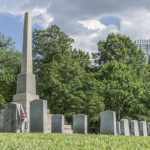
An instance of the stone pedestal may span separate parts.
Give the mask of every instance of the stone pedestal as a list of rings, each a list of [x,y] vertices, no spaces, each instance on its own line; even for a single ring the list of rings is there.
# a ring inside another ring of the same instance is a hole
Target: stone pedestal
[[[138,121],[136,120],[131,120],[131,134],[135,136],[139,136],[139,130]]]
[[[25,113],[27,120],[26,124],[27,122],[27,132],[29,132],[30,128],[29,129],[30,125],[29,123],[30,119],[30,102],[36,99],[39,99],[39,96],[34,94],[26,93],[21,93],[23,94],[18,94],[13,96],[13,100],[16,104],[17,103],[21,104],[25,112]]]
[[[78,115],[74,115],[73,118],[73,133],[76,133],[87,134],[87,115],[81,114],[76,114]]]
[[[5,105],[4,114],[3,128],[3,132],[9,132],[16,133],[20,133],[21,127],[20,113],[21,105],[16,103],[10,102],[12,103],[9,103]]]
[[[121,119],[120,124],[121,131],[121,135],[130,136],[129,127],[129,123],[127,119]]]
[[[51,129],[52,133],[64,133],[64,115],[58,114],[54,114],[52,117],[52,121],[51,124],[52,122]]]
[[[40,100],[35,100],[30,103],[30,132],[38,132],[47,133],[47,101],[45,100],[38,99]]]
[[[101,126],[100,130],[101,129],[100,133],[103,134],[108,134],[117,135],[116,126],[116,113],[112,111],[107,110],[105,111],[100,113],[100,119],[101,123],[100,121]]]
[[[70,125],[64,125],[64,133],[69,134],[73,134],[72,126]]]

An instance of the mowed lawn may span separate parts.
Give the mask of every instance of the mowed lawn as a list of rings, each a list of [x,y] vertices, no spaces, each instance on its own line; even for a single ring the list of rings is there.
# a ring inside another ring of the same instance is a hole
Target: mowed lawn
[[[127,150],[125,149],[132,150],[150,150],[150,137],[144,137],[140,136],[138,137],[130,136],[132,137],[118,136],[114,136],[108,135],[110,136],[102,135],[91,135],[71,134],[73,135],[65,134],[50,134],[32,133],[24,134],[0,133],[0,150]]]

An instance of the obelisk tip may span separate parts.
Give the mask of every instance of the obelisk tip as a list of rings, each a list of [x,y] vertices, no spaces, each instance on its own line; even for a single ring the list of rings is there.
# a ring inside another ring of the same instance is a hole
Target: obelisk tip
[[[27,11],[25,14],[25,15],[30,14],[31,14],[30,11]]]

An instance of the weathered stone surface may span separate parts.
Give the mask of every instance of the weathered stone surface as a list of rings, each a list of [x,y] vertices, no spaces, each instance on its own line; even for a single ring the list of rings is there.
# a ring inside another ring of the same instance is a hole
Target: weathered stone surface
[[[50,110],[48,108],[47,110],[47,133],[51,133],[51,118],[52,114],[50,114]]]
[[[121,119],[120,124],[121,131],[121,135],[130,136],[129,127],[129,123],[127,119]]]
[[[87,134],[87,115],[81,114],[76,114],[78,115],[74,115],[73,118],[73,133],[78,133]]]
[[[147,126],[146,121],[140,121],[140,125],[139,123],[140,129],[140,135],[143,136],[147,136]]]
[[[131,120],[131,134],[135,136],[139,136],[139,130],[138,121],[136,120]]]
[[[1,109],[1,114],[4,114],[4,109]]]
[[[51,124],[52,122],[51,127],[51,132],[54,133],[64,133],[64,115],[58,114],[54,114],[52,117]]]
[[[21,72],[18,76],[17,83],[17,90],[16,94],[26,93],[35,94],[36,94],[35,76],[35,75],[31,74],[33,73],[32,62],[32,29],[31,16],[30,12],[26,12],[25,14],[24,23],[24,27],[23,42],[22,59]]]
[[[117,135],[121,135],[120,122],[121,121],[117,121],[116,124],[117,131]]]
[[[39,97],[40,96],[36,95],[36,84],[35,75],[33,74],[32,59],[32,29],[31,16],[30,12],[26,12],[25,14],[24,23],[24,27],[23,42],[22,59],[21,69],[21,73],[18,75],[17,82],[17,86],[16,95],[13,96],[13,100],[14,102],[22,104],[23,107],[26,115],[27,117],[27,125],[28,127],[27,132],[29,131],[30,109],[30,101],[37,99],[39,99]]]
[[[32,72],[33,68],[32,70],[32,25],[31,14],[30,12],[26,12],[25,14],[24,21],[24,28],[23,41],[23,45],[22,58],[21,73],[28,73],[32,74],[33,70]]]
[[[73,131],[71,125],[64,125],[64,133],[69,134],[73,134]]]
[[[148,132],[148,136],[150,136],[150,121],[147,125]]]
[[[25,114],[27,118],[27,123],[26,121],[27,125],[27,132],[29,132],[30,128],[29,130],[30,124],[29,126],[30,114],[30,103],[32,100],[39,99],[39,96],[37,95],[32,94],[28,93],[22,93],[24,94],[20,94],[14,95],[13,100],[13,101],[22,105],[25,112]]]
[[[3,123],[4,117],[0,117],[0,132],[3,132]]]
[[[30,74],[22,73],[24,74],[20,74],[18,75],[17,84],[17,92],[15,93],[20,94],[25,93],[36,94],[36,88],[35,75],[34,74]]]
[[[30,132],[38,132],[47,133],[47,101],[45,100],[37,99],[39,100],[35,100],[31,102],[30,103]]]
[[[101,126],[101,130],[100,133],[103,134],[108,134],[117,135],[116,126],[116,113],[112,111],[107,110],[105,111],[100,113]]]
[[[6,104],[5,107],[4,114],[3,129],[4,132],[9,132],[20,133],[21,126],[20,119],[20,113],[21,105],[16,103],[11,102],[11,103]]]

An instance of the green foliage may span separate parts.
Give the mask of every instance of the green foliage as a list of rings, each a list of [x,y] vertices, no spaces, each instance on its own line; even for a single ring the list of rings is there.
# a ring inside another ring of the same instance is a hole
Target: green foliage
[[[87,71],[89,72],[91,66],[91,62],[89,53],[87,53],[81,50],[77,50],[76,49],[72,50],[71,56],[74,60],[75,59],[80,63],[81,67],[82,67]]]
[[[119,34],[115,35],[116,34],[112,33],[110,34],[109,34],[106,40],[107,41],[99,41],[98,44],[98,53],[93,53],[93,55],[94,61],[97,66],[102,66],[100,65],[104,64],[109,61],[114,60],[124,63],[128,65],[131,64],[137,66],[139,66],[144,63],[144,65],[146,61],[144,52],[140,49],[141,50],[138,50],[136,45],[135,45],[128,36],[127,38],[124,34],[123,36]]]
[[[137,73],[133,70],[131,66],[127,66],[126,64],[121,63],[114,60],[115,61],[108,62],[101,66],[101,69],[96,74],[96,78],[102,82],[105,86],[103,89],[104,90],[103,95],[105,98],[105,108],[111,110],[116,111],[118,119],[119,119],[125,116],[129,116],[138,119],[138,114],[142,114],[145,110],[145,105],[142,101],[145,97],[143,80],[137,76]]]
[[[35,29],[33,33],[33,52],[34,62],[36,62],[37,68],[40,69],[41,69],[40,63],[49,63],[53,61],[55,59],[59,59],[61,56],[61,54],[70,55],[71,47],[72,49],[71,45],[74,41],[67,35],[63,32],[61,32],[59,27],[55,25],[52,26],[44,30],[37,30]]]
[[[18,74],[20,69],[21,53],[15,49],[14,44],[14,43],[10,37],[9,38],[5,38],[4,35],[0,34],[0,86],[0,93],[1,97],[0,99],[2,100],[0,106],[2,109],[4,102],[8,102],[12,101],[12,98],[16,91],[16,86],[17,74]]]
[[[103,99],[101,95],[100,97],[99,88],[100,86],[94,78],[90,75],[85,72],[76,61],[68,57],[64,56],[62,62],[57,63],[59,62],[53,61],[48,68],[46,68],[47,72],[44,77],[43,75],[42,82],[43,84],[44,82],[44,87],[39,87],[39,93],[44,93],[43,97],[49,100],[49,107],[52,113],[61,113],[65,115],[69,120],[67,121],[71,121],[72,115],[76,114],[77,113],[83,113],[89,115],[90,121],[98,121],[99,119],[99,111],[105,110],[104,109]],[[39,83],[42,80],[40,79]]]
[[[27,150],[27,149],[31,150],[35,149],[36,150],[83,150],[132,150],[146,150],[150,149],[150,138],[146,137],[140,137],[142,136],[137,137],[133,136],[125,137],[127,136],[114,136],[108,135],[110,136],[102,135],[91,135],[71,134],[73,135],[65,134],[49,134],[35,133],[29,134],[31,133],[23,134],[16,134],[2,133],[0,134],[1,144],[1,149],[4,150]]]
[[[2,95],[0,95],[0,110],[4,107],[5,101]]]
[[[60,30],[57,26],[52,26],[44,30],[35,30],[33,34],[33,42],[34,66],[35,72],[37,79],[37,91],[41,98],[48,100],[48,105],[52,113],[59,113],[64,114],[70,124],[72,120],[72,115],[79,113],[83,113],[89,115],[89,122],[92,124],[99,121],[99,112],[104,110],[104,106],[103,99],[99,90],[101,86],[95,79],[92,74],[86,72],[91,64],[89,54],[84,52],[71,49],[71,45],[73,41],[72,39],[62,32]]]
[[[150,65],[146,63],[144,53],[136,47],[129,37],[123,36],[119,34],[109,34],[106,41],[98,41],[98,53],[93,54],[93,58],[95,63],[94,69],[92,65],[89,54],[80,50],[72,49],[71,44],[75,41],[59,29],[61,28],[54,25],[44,30],[34,30],[33,35],[33,49],[34,71],[36,75],[37,83],[37,92],[41,98],[48,100],[48,106],[52,113],[59,113],[64,114],[67,119],[68,123],[72,123],[72,117],[74,114],[81,113],[88,115],[89,125],[90,128],[97,128],[99,125],[99,113],[105,109],[116,111],[118,120],[124,117],[131,119],[146,120],[150,121],[150,90]],[[15,49],[14,44],[11,38],[5,38],[4,35],[0,34],[0,105],[0,109],[3,107],[5,103],[12,101],[12,97],[16,91],[16,85],[17,75],[20,71],[20,67],[21,53]]]
[[[150,120],[150,114],[149,103],[150,95],[149,90],[150,86],[149,77],[150,73],[148,65],[146,64],[144,51],[140,50],[142,49],[138,50],[134,43],[131,41],[129,37],[123,36],[119,34],[116,35],[112,33],[108,35],[106,41],[98,41],[98,53],[93,54],[94,61],[97,69],[95,73],[95,76],[97,80],[105,85],[103,89],[104,90],[103,95],[104,97],[105,109],[109,109],[115,111],[116,111],[118,120],[124,117],[128,118],[139,119],[145,119]]]

